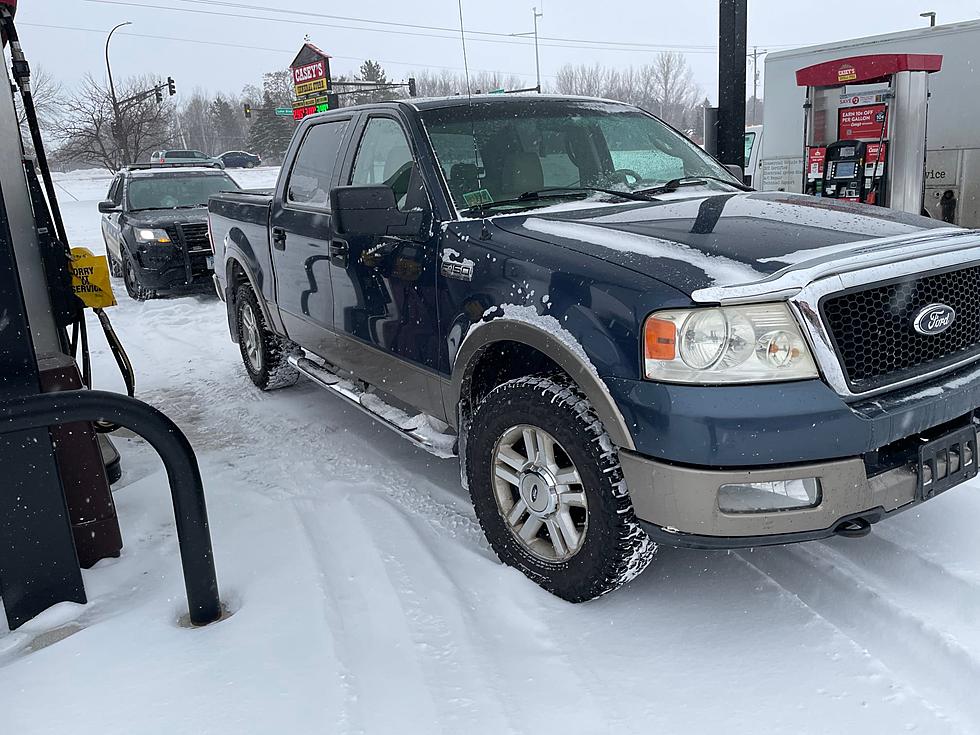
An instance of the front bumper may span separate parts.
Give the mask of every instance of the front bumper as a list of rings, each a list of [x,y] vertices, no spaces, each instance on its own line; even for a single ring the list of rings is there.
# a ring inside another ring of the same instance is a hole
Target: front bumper
[[[156,245],[140,245],[136,251],[136,267],[139,280],[144,287],[154,290],[166,290],[198,285],[210,281],[213,274],[213,257],[210,252],[196,251],[190,252],[184,247],[178,244]]]
[[[832,536],[842,524],[852,526],[855,519],[871,523],[916,504],[918,477],[913,467],[906,465],[869,477],[864,459],[856,458],[765,469],[714,470],[671,465],[621,450],[620,459],[636,515],[652,534],[660,540],[673,545],[703,548],[734,548],[809,540]],[[814,478],[819,479],[822,491],[821,502],[813,508],[751,513],[725,513],[718,506],[718,490],[721,485]]]

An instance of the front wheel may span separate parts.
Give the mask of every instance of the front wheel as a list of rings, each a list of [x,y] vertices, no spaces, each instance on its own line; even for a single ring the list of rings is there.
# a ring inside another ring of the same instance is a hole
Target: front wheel
[[[637,576],[651,561],[657,548],[635,518],[616,451],[589,402],[565,376],[532,376],[509,381],[491,391],[476,408],[467,435],[465,459],[469,491],[479,520],[487,538],[499,558],[557,596],[573,602],[587,601],[613,590]]]
[[[248,284],[242,284],[237,289],[235,299],[238,340],[244,365],[252,382],[261,389],[266,391],[291,386],[297,381],[299,372],[287,361],[293,346],[290,342],[269,331],[254,291]]]
[[[124,282],[128,295],[133,299],[137,301],[145,301],[155,297],[156,293],[152,290],[145,287],[140,280],[138,272],[133,262],[133,257],[124,255],[124,261],[122,267],[122,274]]]

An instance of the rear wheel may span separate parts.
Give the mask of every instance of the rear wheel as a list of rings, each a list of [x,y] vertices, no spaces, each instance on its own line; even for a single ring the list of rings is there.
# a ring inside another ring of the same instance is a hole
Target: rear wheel
[[[288,361],[289,355],[296,349],[293,344],[268,330],[255,293],[248,284],[243,284],[237,289],[235,299],[238,340],[244,365],[252,382],[262,390],[272,390],[292,385],[297,381],[299,373]]]
[[[465,460],[469,490],[479,520],[490,543],[499,558],[557,596],[575,602],[589,600],[616,589],[641,573],[653,557],[657,548],[635,519],[616,451],[589,402],[565,376],[530,376],[509,381],[490,392],[475,410],[467,435]]]

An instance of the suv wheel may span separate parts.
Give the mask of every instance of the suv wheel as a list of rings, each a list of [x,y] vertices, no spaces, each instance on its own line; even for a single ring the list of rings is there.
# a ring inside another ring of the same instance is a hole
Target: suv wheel
[[[122,266],[112,253],[106,241],[106,256],[110,274],[113,277],[118,278],[123,276],[123,271]]]
[[[135,267],[131,256],[124,256],[124,261],[122,265],[122,274],[124,282],[128,295],[133,299],[139,301],[144,301],[156,297],[156,292],[150,289],[145,288],[139,279],[138,272]]]
[[[509,381],[491,391],[476,408],[467,435],[465,462],[469,490],[479,521],[499,560],[518,569],[553,594],[573,602],[587,601],[617,588],[639,575],[652,559],[657,547],[636,521],[616,451],[589,402],[565,376],[530,376]]]
[[[288,361],[288,357],[295,348],[292,343],[274,334],[268,330],[254,291],[248,284],[238,286],[235,299],[238,340],[244,365],[252,382],[262,390],[272,390],[292,385],[297,381],[299,373]]]

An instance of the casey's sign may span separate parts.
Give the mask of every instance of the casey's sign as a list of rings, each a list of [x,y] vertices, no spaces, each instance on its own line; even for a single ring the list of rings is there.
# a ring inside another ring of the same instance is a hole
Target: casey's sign
[[[296,86],[309,82],[326,78],[326,67],[323,59],[310,64],[292,68],[293,81]]]

